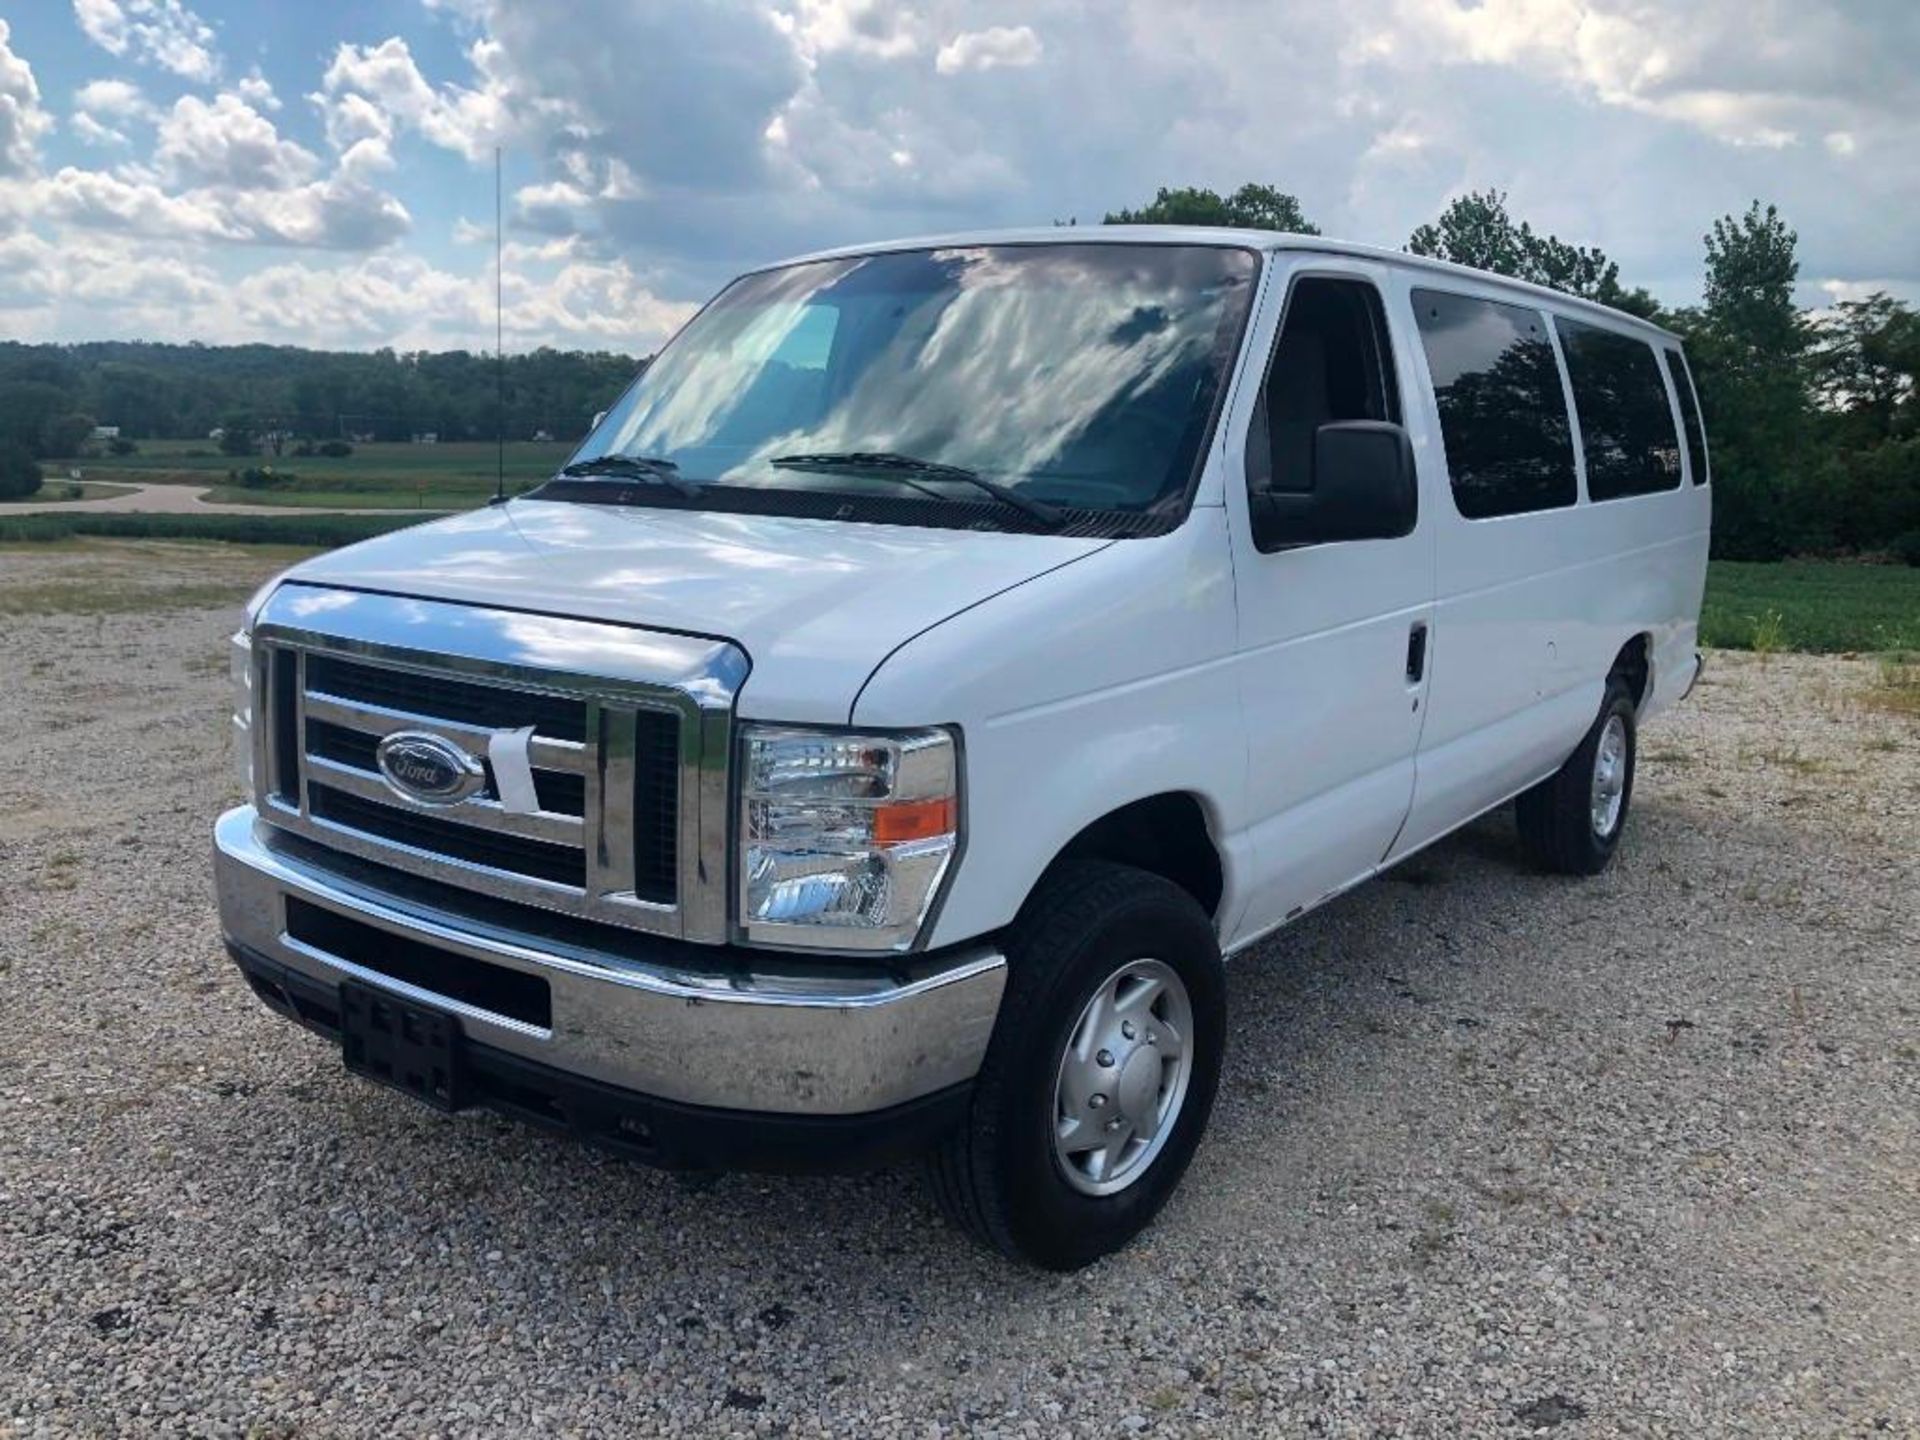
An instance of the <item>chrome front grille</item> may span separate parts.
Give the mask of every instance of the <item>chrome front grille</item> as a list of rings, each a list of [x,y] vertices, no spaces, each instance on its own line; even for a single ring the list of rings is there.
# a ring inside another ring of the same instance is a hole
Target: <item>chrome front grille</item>
[[[596,623],[290,584],[274,592],[254,627],[258,801],[265,819],[343,852],[434,880],[634,928],[715,941],[726,938],[725,775],[733,697],[745,672],[745,656],[728,644]],[[424,732],[456,748],[483,777],[472,794],[455,802],[424,801],[389,784],[377,760],[381,739],[400,731]],[[509,760],[508,773],[530,770],[533,802],[508,803],[496,765]],[[495,751],[504,739],[525,750]]]

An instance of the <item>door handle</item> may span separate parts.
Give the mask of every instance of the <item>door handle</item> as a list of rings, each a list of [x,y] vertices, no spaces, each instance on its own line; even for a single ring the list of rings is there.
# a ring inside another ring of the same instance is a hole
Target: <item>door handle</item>
[[[1419,684],[1424,676],[1428,630],[1428,624],[1424,621],[1416,621],[1411,625],[1408,641],[1406,661],[1406,677],[1409,684]]]

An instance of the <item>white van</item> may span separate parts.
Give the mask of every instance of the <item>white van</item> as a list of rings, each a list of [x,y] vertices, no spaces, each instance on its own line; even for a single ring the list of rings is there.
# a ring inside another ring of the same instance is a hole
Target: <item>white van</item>
[[[1620,842],[1632,794],[1637,728],[1690,689],[1709,535],[1709,473],[1698,405],[1677,339],[1652,325],[1567,296],[1416,257],[1288,234],[1129,227],[965,236],[843,250],[753,272],[731,285],[662,350],[553,480],[528,496],[312,559],[261,591],[235,644],[236,732],[251,803],[222,816],[215,835],[222,919],[234,958],[261,999],[340,1045],[347,1066],[449,1110],[483,1104],[665,1166],[834,1167],[930,1150],[937,1194],[960,1224],[1014,1257],[1070,1269],[1121,1246],[1160,1209],[1202,1138],[1222,1065],[1225,957],[1509,799],[1528,859],[1572,876],[1600,871]]]

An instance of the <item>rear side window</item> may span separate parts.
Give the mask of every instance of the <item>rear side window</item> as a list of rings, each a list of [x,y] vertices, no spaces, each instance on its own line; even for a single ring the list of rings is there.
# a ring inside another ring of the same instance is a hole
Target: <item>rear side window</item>
[[[1412,300],[1436,398],[1453,494],[1460,513],[1469,518],[1488,518],[1569,506],[1578,498],[1570,427],[1559,370],[1541,313],[1525,307],[1416,288]]]
[[[1557,319],[1582,436],[1590,500],[1601,501],[1674,489],[1682,480],[1679,440],[1660,365],[1652,345],[1629,336],[1562,317]]]
[[[1686,364],[1679,350],[1669,348],[1662,351],[1667,370],[1679,402],[1689,454],[1692,480],[1695,485],[1707,483],[1709,476],[1709,462],[1702,421]]]

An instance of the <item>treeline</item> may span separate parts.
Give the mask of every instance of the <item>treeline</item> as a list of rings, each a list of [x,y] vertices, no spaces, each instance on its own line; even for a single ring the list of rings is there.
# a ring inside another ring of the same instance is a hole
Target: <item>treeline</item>
[[[1796,308],[1797,236],[1771,205],[1717,219],[1703,239],[1703,300],[1699,306],[1665,310],[1646,290],[1623,283],[1617,264],[1597,248],[1567,243],[1510,215],[1504,193],[1492,191],[1462,196],[1408,238],[1406,250],[1536,282],[1652,319],[1684,337],[1705,413],[1714,480],[1714,553],[1719,558],[1770,560],[1793,554],[1894,555],[1920,565],[1920,313],[1884,293],[1841,303],[1817,314]],[[1270,186],[1248,185],[1228,196],[1201,189],[1162,189],[1148,206],[1108,214],[1107,223],[1241,225],[1318,234],[1295,197]]]
[[[216,429],[240,427],[259,435],[277,431],[298,438],[399,441],[429,432],[447,441],[493,439],[499,408],[508,438],[526,440],[543,432],[557,440],[580,439],[595,413],[610,404],[639,368],[636,358],[614,353],[542,349],[505,358],[503,406],[497,407],[495,359],[475,352],[332,352],[285,346],[100,342],[67,345],[0,343],[0,443],[22,446],[37,457],[73,455],[95,425],[117,426],[126,439],[205,439]]]

